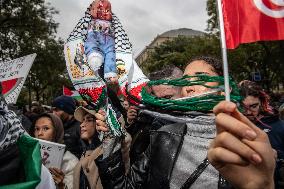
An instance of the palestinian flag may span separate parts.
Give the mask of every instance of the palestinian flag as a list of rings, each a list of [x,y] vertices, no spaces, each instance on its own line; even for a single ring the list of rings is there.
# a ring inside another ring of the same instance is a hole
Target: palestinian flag
[[[82,100],[83,100],[81,96],[78,91],[74,90],[72,90],[64,86],[63,87],[63,95],[70,96],[75,99],[79,101]]]
[[[40,183],[41,179],[41,165],[42,167],[40,149],[38,141],[29,136],[28,136],[24,134],[18,139],[17,143],[18,149],[19,147],[20,155],[21,159],[24,165],[24,168],[26,180],[24,181],[25,182],[8,185],[0,186],[0,189],[34,189]]]

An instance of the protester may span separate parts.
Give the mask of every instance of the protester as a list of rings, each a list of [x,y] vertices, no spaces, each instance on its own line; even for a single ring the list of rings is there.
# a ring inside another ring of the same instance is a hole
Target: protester
[[[150,80],[173,79],[181,78],[183,74],[182,70],[175,66],[170,64],[165,66],[160,70],[149,74],[149,78]],[[175,99],[182,97],[180,92],[181,88],[180,87],[165,85],[156,85],[151,87],[152,93],[155,96],[160,98]]]
[[[244,115],[246,116],[258,127],[267,133],[269,139],[272,146],[277,152],[277,163],[276,170],[274,178],[275,178],[275,184],[276,188],[284,187],[283,183],[284,181],[284,176],[282,179],[280,172],[280,168],[284,169],[284,121],[280,120],[278,112],[271,107],[269,103],[269,97],[261,87],[254,82],[247,80],[240,82],[239,86],[241,94],[244,98],[242,102],[244,109]]]
[[[83,106],[77,108],[74,115],[77,120],[81,122],[80,128],[81,140],[83,144],[83,149],[84,151],[74,171],[74,189],[84,189],[89,188],[98,189],[103,188],[101,183],[100,174],[96,165],[95,160],[101,155],[105,153],[103,150],[102,144],[99,139],[99,134],[96,129],[96,125],[100,124],[101,120],[104,120],[105,113],[101,110],[98,111],[98,114],[91,106],[85,107],[81,107]],[[126,144],[127,139],[123,139],[125,140],[121,142],[122,149],[121,150],[123,158],[123,161],[126,165],[128,161],[126,157],[128,154],[129,148],[131,141]],[[128,171],[129,167],[124,166],[124,171]]]
[[[73,183],[74,189],[85,189],[90,188],[95,189],[99,189],[103,188],[101,184],[99,173],[96,165],[94,160],[101,154],[103,153],[100,141],[98,137],[98,132],[96,132],[96,111],[89,108],[89,109],[82,107],[78,107],[76,110],[74,115],[76,119],[81,123],[80,128],[80,135],[83,145],[83,152],[79,162],[76,166],[74,173],[74,181]]]
[[[36,188],[37,189],[55,189],[55,185],[53,181],[52,177],[47,168],[42,165],[40,161],[40,153],[37,141],[31,138],[25,131],[22,126],[20,121],[17,116],[14,112],[9,110],[2,95],[0,95],[0,162],[0,186],[4,188],[22,188],[24,187],[28,189]],[[2,90],[0,88],[0,94],[2,94]]]
[[[128,132],[129,132],[133,139],[132,141],[132,145],[130,149],[130,156],[131,162],[135,162],[138,157],[146,150],[150,142],[150,130],[159,129],[163,125],[172,123],[172,122],[164,120],[160,118],[155,117],[155,116],[143,113],[143,111],[140,111],[138,107],[131,105],[127,111],[126,128]],[[155,96],[160,98],[175,99],[180,97],[181,89],[180,87],[163,85],[151,86],[150,92]],[[150,80],[169,79],[176,79],[182,77],[183,73],[180,69],[173,65],[167,65],[159,71],[150,73],[149,78]]]
[[[28,117],[24,115],[23,111],[21,109],[20,110],[16,104],[8,104],[8,106],[9,110],[14,111],[17,115],[21,121],[23,127],[26,131],[27,132],[29,133],[30,128],[32,124],[32,123]]]
[[[63,139],[64,133],[63,125],[61,119],[57,116],[51,113],[45,113],[40,115],[36,118],[34,123],[31,129],[31,135],[37,138],[48,141],[57,143],[62,144],[64,143]],[[73,170],[78,161],[77,157],[67,150],[66,150],[63,156],[62,164],[61,169],[55,168],[50,168],[49,170],[53,177],[54,181],[58,187],[59,188],[68,189],[72,189],[73,187]]]
[[[63,95],[56,98],[55,98],[52,104],[53,110],[53,114],[57,115],[62,120],[64,128],[64,142],[66,146],[68,151],[69,151],[73,154],[79,159],[82,153],[82,149],[80,139],[80,124],[74,117],[74,112],[76,108],[76,103],[75,101],[72,97]]]
[[[160,98],[175,99],[180,98],[181,96],[181,89],[180,87],[164,85],[155,85],[157,86],[152,86],[150,90],[153,95]],[[173,65],[168,65],[158,71],[154,72],[153,72],[149,74],[149,79],[151,80],[170,79],[176,79],[182,77],[183,74],[181,70],[177,67]],[[137,117],[137,112],[138,108],[134,106],[130,106],[128,109],[127,114],[127,121],[128,125],[132,124],[135,120]]]
[[[215,117],[211,114],[205,114],[200,112],[194,116],[187,117],[187,124],[179,123],[165,125],[156,131],[151,131],[151,136],[150,144],[146,152],[141,155],[131,167],[129,174],[125,175],[122,168],[120,151],[118,151],[106,158],[101,157],[96,161],[100,171],[104,188],[180,188],[186,184],[192,183],[186,188],[228,188],[230,184],[220,177],[219,173],[238,188],[273,188],[273,173],[275,164],[274,157],[275,156],[265,133],[256,127],[241,114],[238,111],[235,104],[228,102],[222,102],[213,110],[216,115],[217,131],[217,137],[215,138],[216,131],[215,122]],[[185,75],[196,75],[201,73],[211,76],[218,76],[222,71],[221,63],[216,59],[208,57],[200,57],[191,61],[185,69]],[[196,85],[183,88],[184,97],[193,94],[201,94],[211,89]],[[97,128],[106,127],[102,120]],[[208,160],[213,164],[208,166],[207,154],[209,146]],[[213,87],[216,83],[205,83]],[[223,151],[224,156],[218,152]]]

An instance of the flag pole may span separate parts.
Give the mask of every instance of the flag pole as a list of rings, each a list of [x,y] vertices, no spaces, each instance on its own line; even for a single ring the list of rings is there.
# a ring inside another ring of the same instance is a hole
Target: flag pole
[[[225,97],[226,101],[230,101],[230,93],[229,76],[228,67],[227,52],[226,41],[225,37],[224,22],[223,17],[222,4],[221,0],[217,0],[218,8],[219,26],[220,27],[221,41],[222,54],[223,64],[224,79],[225,91]]]

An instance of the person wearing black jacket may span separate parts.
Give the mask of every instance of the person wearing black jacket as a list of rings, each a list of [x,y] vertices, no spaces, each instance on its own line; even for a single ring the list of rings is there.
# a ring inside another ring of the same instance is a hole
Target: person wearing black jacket
[[[136,161],[139,157],[147,148],[150,143],[150,130],[157,130],[164,125],[174,123],[173,121],[169,121],[155,116],[150,113],[146,113],[142,110],[135,106],[130,106],[127,111],[126,128],[127,132],[132,136],[132,144],[130,150],[130,159],[131,163]],[[167,65],[158,71],[149,74],[149,80],[172,79],[177,79],[182,77],[183,73],[179,68],[173,65]],[[156,86],[152,86],[150,90],[153,95],[159,98],[175,99],[180,97],[181,87],[170,86],[164,85],[160,85]]]
[[[71,97],[62,95],[54,99],[53,103],[52,104],[53,110],[53,114],[57,115],[62,120],[64,128],[64,143],[66,146],[67,150],[71,152],[73,154],[79,159],[81,157],[82,151],[83,153],[82,148],[80,140],[80,124],[74,117],[74,112],[76,108],[76,104],[75,100]]]
[[[284,121],[279,118],[278,112],[271,107],[269,103],[270,98],[261,87],[254,82],[245,80],[240,82],[239,86],[241,95],[244,97],[242,103],[244,107],[244,113],[248,118],[268,135],[270,142],[272,146],[277,152],[277,164],[274,178],[275,180],[275,188],[284,188],[284,174],[280,172],[284,172]]]
[[[151,189],[195,188],[232,188],[231,184],[237,188],[273,188],[273,173],[275,164],[274,159],[274,154],[267,137],[265,133],[246,120],[243,115],[239,113],[235,104],[228,102],[223,102],[213,109],[217,119],[211,114],[205,114],[197,112],[193,117],[185,117],[185,123],[176,123],[163,126],[159,129],[150,133],[150,143],[145,153],[141,154],[140,158],[133,163],[128,174],[124,174],[123,164],[121,158],[121,153],[118,151],[106,158],[101,157],[96,160],[104,189],[113,188],[136,189],[143,188]],[[194,75],[202,73],[212,76],[220,75],[218,67],[222,66],[212,58],[199,58],[190,62],[186,69],[185,74]],[[193,95],[210,90],[202,86],[192,86],[183,88],[183,95]],[[220,176],[220,174],[230,182],[230,184]],[[209,85],[216,85],[213,83],[206,83]],[[214,126],[216,121],[217,130]],[[106,125],[102,123],[101,127]]]

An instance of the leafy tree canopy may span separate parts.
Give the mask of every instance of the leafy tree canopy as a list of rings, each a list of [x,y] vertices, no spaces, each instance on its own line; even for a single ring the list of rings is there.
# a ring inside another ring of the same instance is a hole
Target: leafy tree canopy
[[[67,78],[65,73],[66,71],[63,52],[63,41],[56,38],[56,32],[58,25],[52,17],[59,12],[52,7],[43,0],[27,0],[23,1],[15,0],[1,0],[0,29],[0,61],[10,60],[33,53],[37,53],[37,56],[33,65],[21,94],[19,101],[27,103],[28,99],[27,91],[30,90],[31,100],[40,100],[46,103],[50,102],[56,94],[59,94],[62,90],[62,85],[70,83]]]

